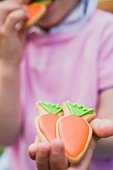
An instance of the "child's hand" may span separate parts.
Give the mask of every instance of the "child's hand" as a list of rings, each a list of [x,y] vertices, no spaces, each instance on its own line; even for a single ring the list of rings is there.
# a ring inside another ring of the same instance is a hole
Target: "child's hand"
[[[21,21],[25,20],[27,17],[28,16],[26,7],[25,6],[20,4],[15,1],[2,1],[4,2],[0,2],[0,61],[5,64],[16,65],[14,64],[19,64],[20,60],[21,61],[23,49],[24,47],[25,37],[26,31],[24,30],[19,30],[18,23],[21,23]]]
[[[94,119],[91,123],[92,128],[94,132],[94,135],[91,141],[87,151],[85,155],[81,161],[77,164],[72,164],[69,166],[68,167],[68,162],[65,156],[64,147],[62,141],[58,139],[53,140],[50,146],[48,143],[42,142],[40,143],[36,138],[36,140],[34,144],[30,145],[29,150],[29,154],[32,159],[36,160],[36,163],[38,170],[78,170],[83,169],[87,170],[90,164],[91,159],[96,146],[96,144],[99,138],[104,137],[104,138],[109,137],[113,135],[113,123],[110,123],[112,122],[106,120]]]
[[[32,144],[29,148],[29,153],[31,158],[36,160],[36,163],[38,170],[79,170],[83,169],[85,170],[89,167],[93,152],[95,148],[96,144],[96,140],[92,139],[92,140],[85,156],[80,163],[75,165],[73,164],[71,164],[69,165],[67,160],[65,156],[64,148],[63,144],[61,140],[56,139],[52,141],[51,146],[44,142],[40,143],[36,142],[38,143]],[[34,153],[36,149],[36,158],[34,154]],[[50,158],[49,156],[50,154]]]

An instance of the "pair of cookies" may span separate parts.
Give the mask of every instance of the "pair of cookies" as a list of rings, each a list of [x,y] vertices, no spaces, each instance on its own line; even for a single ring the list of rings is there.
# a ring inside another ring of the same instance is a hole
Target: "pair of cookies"
[[[91,139],[92,135],[92,129],[89,123],[88,122],[92,120],[96,117],[96,115],[93,109],[89,109],[84,106],[79,105],[76,103],[72,104],[72,103],[68,101],[64,102],[62,106],[60,106],[56,104],[46,103],[40,101],[36,103],[36,108],[38,112],[40,115],[35,118],[35,127],[39,137],[41,141],[45,141],[50,143],[54,138],[59,138],[63,141],[65,149],[65,153],[69,162],[72,163],[78,163],[82,158],[86,151]]]

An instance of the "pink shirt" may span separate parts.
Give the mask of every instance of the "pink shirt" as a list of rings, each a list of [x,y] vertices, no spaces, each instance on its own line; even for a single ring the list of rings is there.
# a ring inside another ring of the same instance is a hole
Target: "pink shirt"
[[[101,11],[97,11],[89,20],[87,24],[82,28],[78,31],[74,31],[74,28],[70,33],[69,31],[61,32],[56,32],[48,34],[39,34],[33,31],[28,37],[26,45],[25,56],[22,62],[21,67],[21,87],[22,85],[21,98],[22,103],[24,118],[24,132],[13,146],[9,148],[11,166],[11,170],[36,170],[35,162],[31,160],[28,156],[27,151],[28,147],[34,140],[36,133],[34,126],[34,120],[37,115],[37,111],[35,109],[35,102],[41,100],[45,102],[49,102],[61,104],[68,99],[72,102],[76,102],[82,105],[96,109],[97,104],[98,100],[98,92],[107,88],[113,87],[113,15],[105,13]],[[102,159],[94,158],[92,161],[90,170],[108,170],[109,165],[109,170],[113,170],[113,158],[109,159]]]

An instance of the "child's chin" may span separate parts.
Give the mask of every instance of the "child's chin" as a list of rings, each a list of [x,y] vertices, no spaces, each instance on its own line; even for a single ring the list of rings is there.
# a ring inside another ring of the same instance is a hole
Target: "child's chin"
[[[49,21],[51,20],[43,20],[43,22],[41,22],[41,21],[37,23],[40,27],[45,28],[45,29],[48,28],[54,27],[56,24],[57,26],[60,21],[58,23],[58,19],[57,21],[53,20]]]
[[[49,25],[48,23],[48,25],[42,24],[36,24],[43,29],[47,30],[45,29],[49,30],[52,26],[53,28],[53,25]]]

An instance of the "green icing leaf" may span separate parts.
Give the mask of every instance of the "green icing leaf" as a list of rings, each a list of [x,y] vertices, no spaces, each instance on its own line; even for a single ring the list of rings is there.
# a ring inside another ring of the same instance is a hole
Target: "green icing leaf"
[[[62,111],[62,107],[57,104],[45,103],[41,101],[37,102],[49,113],[53,114],[57,114]]]
[[[34,0],[30,3],[40,3],[46,1],[44,0]]]
[[[71,113],[74,115],[81,117],[85,115],[94,113],[94,109],[90,108],[92,109],[87,108],[84,106],[79,105],[76,103],[73,104],[68,101],[66,103]]]

